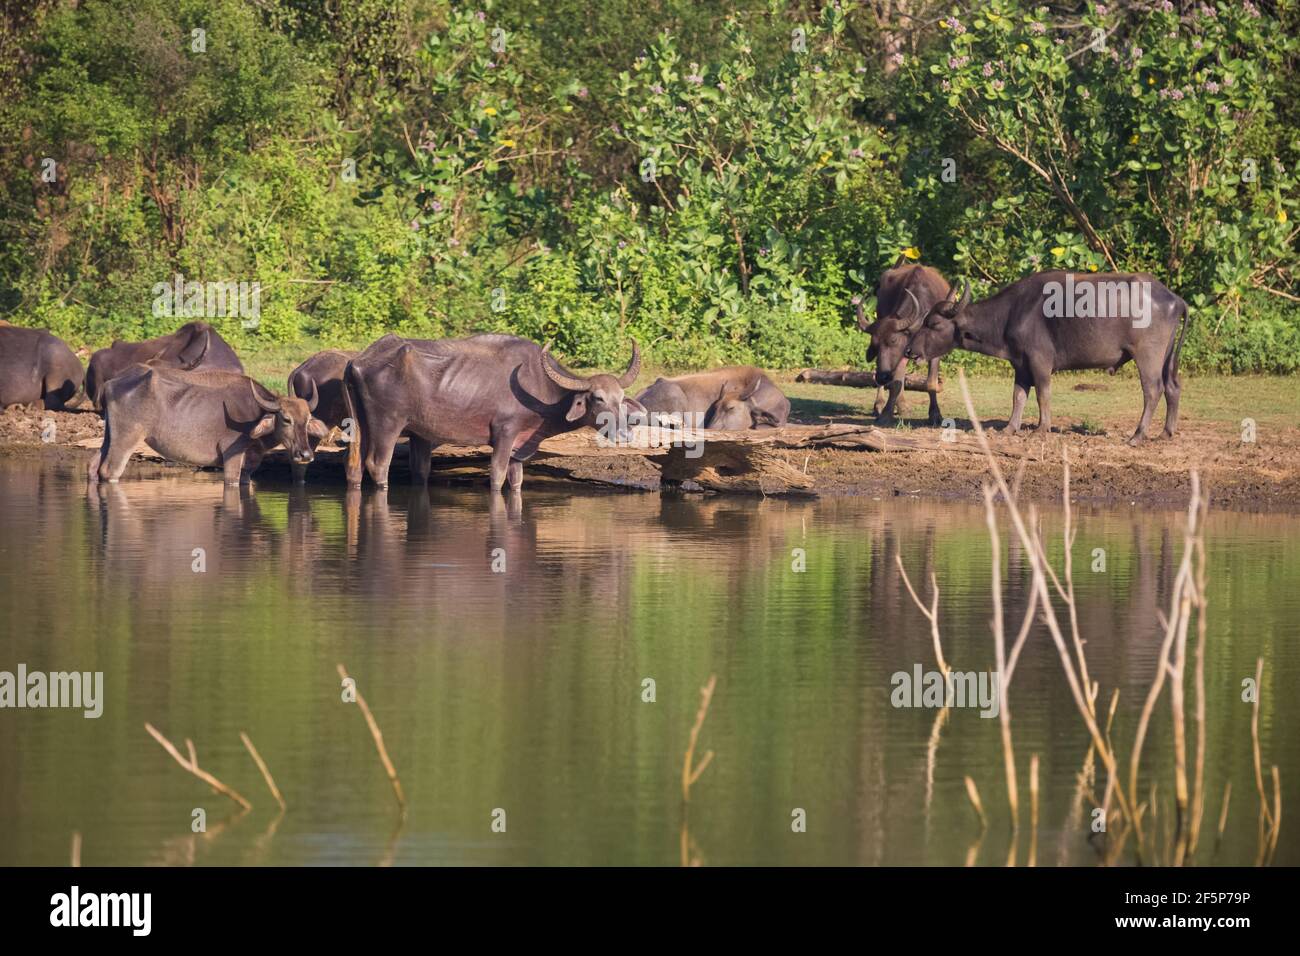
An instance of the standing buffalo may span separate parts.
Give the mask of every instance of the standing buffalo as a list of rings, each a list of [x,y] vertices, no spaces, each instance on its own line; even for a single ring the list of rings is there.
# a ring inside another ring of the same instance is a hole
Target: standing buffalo
[[[114,341],[110,347],[96,351],[91,357],[86,374],[86,392],[97,410],[103,408],[102,394],[106,383],[134,364],[145,363],[188,370],[198,368],[227,370],[242,374],[244,369],[236,353],[207,322],[193,321],[166,335],[139,342]]]
[[[908,263],[901,254],[894,266],[881,275],[876,291],[876,321],[868,324],[861,303],[857,307],[858,328],[871,336],[866,361],[876,360],[876,383],[880,387],[874,408],[880,424],[892,424],[896,407],[901,400],[905,385],[908,360],[904,353],[909,339],[920,328],[931,308],[949,295],[949,285],[937,271],[931,267]],[[937,356],[929,362],[926,386],[929,397],[928,423],[938,426],[942,420],[937,397],[939,382],[939,360]],[[889,399],[883,400],[887,387]]]
[[[314,417],[323,423],[327,429],[343,428],[347,413],[346,397],[344,393],[344,374],[347,364],[359,352],[330,349],[318,352],[299,365],[288,377],[288,394],[292,396],[305,396],[314,393],[317,397],[317,403],[313,411]],[[294,461],[291,466],[295,482],[300,484],[305,480],[306,464]]]
[[[283,443],[293,462],[306,463],[313,459],[310,437],[322,438],[326,427],[310,414],[317,400],[314,391],[304,398],[278,396],[245,375],[223,370],[189,371],[137,364],[112,379],[103,388],[105,434],[101,449],[90,462],[89,480],[118,481],[139,441],[145,441],[163,457],[188,464],[223,468],[226,484],[243,483],[259,465],[266,450]]]
[[[0,407],[41,401],[46,410],[62,410],[69,404],[83,384],[84,372],[80,362],[67,344],[44,329],[20,327],[4,322],[0,325]]]
[[[1162,393],[1166,402],[1165,437],[1173,437],[1177,427],[1180,386],[1178,363],[1187,317],[1187,303],[1149,274],[1075,274],[1057,271],[1027,276],[984,301],[972,303],[968,281],[960,300],[947,299],[935,306],[905,352],[916,359],[937,359],[957,347],[1009,360],[1014,370],[1013,406],[1007,430],[1018,432],[1029,387],[1035,388],[1040,411],[1038,432],[1050,430],[1050,378],[1053,371],[1104,368],[1112,372],[1132,359],[1137,366],[1144,398],[1143,414],[1129,445],[1139,444],[1144,438]]]
[[[652,419],[659,415],[694,416],[692,423],[707,429],[732,430],[782,426],[788,419],[791,403],[764,372],[751,366],[733,366],[672,378],[659,378],[635,399],[644,406]]]
[[[492,446],[490,488],[499,492],[508,476],[512,491],[522,485],[523,466],[543,439],[588,425],[612,430],[621,439],[628,438],[627,414],[644,414],[644,407],[623,393],[635,381],[641,361],[635,340],[630,365],[621,376],[599,374],[584,378],[562,369],[547,350],[524,338],[488,333],[464,339],[425,340],[403,339],[390,334],[374,343],[348,364],[345,379],[349,415],[356,423],[354,441],[348,446],[347,477],[349,485],[360,485],[362,463],[376,484],[386,488],[394,446],[402,433],[409,435],[412,482],[427,483],[432,447],[445,442]]]

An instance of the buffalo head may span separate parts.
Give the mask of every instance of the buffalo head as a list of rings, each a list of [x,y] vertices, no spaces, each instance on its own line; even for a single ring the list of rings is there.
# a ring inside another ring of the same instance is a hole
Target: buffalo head
[[[631,387],[639,373],[641,362],[638,344],[633,339],[631,363],[622,375],[598,374],[587,377],[579,377],[560,368],[549,351],[549,343],[542,350],[542,367],[549,380],[572,394],[570,406],[564,420],[601,429],[613,424],[612,435],[618,442],[631,440],[630,424],[647,416],[646,408],[625,394],[625,390]]]
[[[872,336],[866,357],[868,362],[876,361],[876,385],[884,386],[902,377],[906,369],[905,351],[909,340],[922,326],[929,308],[947,293],[947,284],[936,271],[928,267],[907,264],[905,257],[900,256],[894,266],[882,274],[876,291],[877,319],[868,325],[862,304],[857,305],[858,328]]]
[[[912,336],[906,347],[905,357],[918,360],[927,360],[941,357],[962,345],[967,308],[971,300],[971,285],[966,279],[961,297],[955,299],[955,291],[932,308],[919,329]]]
[[[724,384],[720,390],[718,397],[706,411],[703,423],[703,428],[718,430],[744,430],[765,426],[777,427],[780,423],[771,412],[755,407],[752,402],[753,396],[762,384],[762,379],[756,378],[747,388],[733,383]]]
[[[250,438],[259,439],[272,434],[273,440],[265,442],[267,448],[281,443],[289,453],[292,461],[299,464],[305,464],[315,460],[311,439],[321,440],[328,432],[327,425],[311,416],[319,400],[314,380],[311,384],[310,394],[301,398],[294,395],[265,397],[256,384],[250,381],[252,394],[259,407],[266,413],[250,433]]]

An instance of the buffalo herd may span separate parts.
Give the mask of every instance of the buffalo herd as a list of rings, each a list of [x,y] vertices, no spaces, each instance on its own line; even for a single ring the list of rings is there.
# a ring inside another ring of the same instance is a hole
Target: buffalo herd
[[[634,397],[629,392],[642,366],[636,341],[623,373],[580,375],[568,370],[542,345],[511,335],[481,334],[459,339],[425,340],[385,335],[360,352],[328,350],[312,355],[289,375],[286,396],[277,395],[248,376],[232,347],[207,322],[191,321],[169,334],[138,342],[117,342],[92,354],[86,370],[68,345],[45,330],[14,326],[0,319],[0,406],[38,403],[54,411],[88,402],[105,418],[104,440],[89,469],[90,481],[117,481],[139,441],[174,461],[221,468],[228,483],[244,482],[271,448],[286,448],[296,481],[302,481],[317,444],[336,428],[348,435],[346,474],[349,485],[360,485],[364,473],[383,488],[398,439],[408,438],[413,482],[427,482],[432,449],[442,443],[491,446],[491,489],[520,488],[524,465],[544,439],[590,425],[615,441],[630,439],[632,424],[645,423],[731,431],[780,427],[788,421],[791,403],[762,370],[742,365],[656,380]],[[937,398],[939,361],[955,348],[1008,360],[1015,374],[1009,432],[1018,432],[1029,388],[1038,395],[1040,433],[1050,429],[1050,378],[1056,370],[1116,368],[1135,362],[1145,403],[1131,445],[1142,441],[1162,395],[1166,403],[1165,436],[1176,431],[1180,388],[1178,365],[1187,316],[1186,303],[1149,274],[1043,272],[1024,278],[982,301],[972,301],[968,281],[960,294],[935,269],[899,259],[877,284],[874,322],[857,306],[858,327],[870,336],[867,358],[876,362],[877,421],[893,422],[909,362],[925,363],[930,424],[942,422]]]

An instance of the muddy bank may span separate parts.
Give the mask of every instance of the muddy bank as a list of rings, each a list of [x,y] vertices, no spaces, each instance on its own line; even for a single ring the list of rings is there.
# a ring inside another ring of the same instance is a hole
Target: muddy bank
[[[991,430],[990,439],[1009,478],[1020,472],[1021,495],[1029,501],[1060,501],[1063,451],[1068,450],[1072,468],[1072,497],[1076,500],[1116,506],[1181,507],[1187,500],[1190,469],[1198,467],[1217,507],[1256,511],[1300,511],[1300,427],[1262,429],[1253,442],[1243,442],[1241,432],[1226,423],[1187,422],[1175,440],[1155,439],[1137,448],[1128,447],[1115,429],[1099,436],[1072,431],[1007,436]],[[988,469],[982,456],[970,453],[967,421],[957,421],[959,441],[948,448],[880,452],[857,449],[826,448],[777,450],[773,453],[813,479],[813,489],[820,495],[910,496],[957,500],[979,500]],[[13,407],[0,412],[0,456],[36,456],[52,462],[86,463],[94,452],[75,443],[102,436],[102,421],[91,412],[48,412],[40,409]],[[650,491],[658,487],[658,469],[649,459],[629,456],[596,459],[555,457],[527,466],[527,482],[568,480]],[[435,454],[433,481],[482,482],[487,463],[485,457],[463,456],[441,459]],[[309,472],[309,482],[327,484],[342,481],[342,456],[323,454]],[[136,461],[127,476],[197,471],[191,466]],[[289,468],[272,454],[259,474],[267,480],[289,480]],[[401,453],[394,458],[393,482],[406,481],[407,469]],[[898,436],[934,436],[936,430],[901,428]]]

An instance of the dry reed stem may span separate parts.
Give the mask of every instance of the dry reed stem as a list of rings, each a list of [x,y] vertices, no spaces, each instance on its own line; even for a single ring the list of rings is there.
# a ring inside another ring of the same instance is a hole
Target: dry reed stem
[[[939,594],[936,577],[931,573],[932,600],[929,609],[923,604],[911,583],[902,560],[901,554],[896,554],[896,562],[907,590],[915,604],[929,622],[936,659],[946,683],[951,671],[942,652],[939,627],[937,621]],[[950,703],[951,687],[948,687],[945,697],[945,706]]]
[[[279,805],[282,811],[288,809],[279,789],[276,785],[268,768],[246,733],[241,731],[240,735],[241,739],[261,773],[269,789]]]
[[[391,782],[400,810],[404,815],[406,808],[406,801],[398,775],[385,747],[382,733],[362,694],[354,685],[356,702],[361,710],[369,728],[383,766]],[[343,664],[339,663],[336,668],[342,680],[348,680],[349,676]]]
[[[1061,659],[1071,694],[1100,755],[1112,775],[1116,772],[1117,762],[1114,754],[1107,745],[1096,722],[1091,703],[1093,693],[1087,684],[1082,684],[1067,650],[1064,638],[1050,601],[1041,549],[1036,543],[1036,537],[1029,529],[1010,490],[974,408],[963,370],[959,370],[959,379],[965,404],[980,447],[1006,503],[1009,515],[1030,561],[1034,588],[1039,593],[1041,614]],[[1126,816],[1132,815],[1124,789],[1116,782],[1116,795]]]
[[[1039,813],[1039,759],[1038,754],[1031,754],[1030,768],[1030,780],[1031,826],[1030,845],[1027,866],[1032,867],[1036,866],[1037,836]]]
[[[987,821],[978,790],[975,781],[969,775],[964,778],[968,797],[979,819],[981,827],[981,834],[987,829]]]
[[[215,791],[227,797],[245,809],[251,809],[251,804],[240,794],[197,766],[197,761],[192,743],[188,744],[192,760],[187,761],[169,740],[150,724],[146,721],[145,728],[173,758],[180,766],[209,786]]]
[[[1272,765],[1272,775],[1274,798],[1273,829],[1272,827],[1269,849],[1266,862],[1270,866],[1276,853],[1277,843],[1280,833],[1282,814],[1280,775],[1278,765]]]
[[[684,759],[682,779],[682,792],[684,802],[689,803],[691,788],[710,763],[714,755],[712,750],[707,751],[697,768],[693,766],[694,753],[699,734],[707,714],[716,684],[716,674],[712,674],[700,691],[701,701],[690,734],[688,746]]]
[[[991,547],[991,568],[993,613],[992,626],[995,649],[995,660],[998,674],[999,720],[1004,760],[1004,769],[1013,835],[1019,831],[1019,804],[1018,785],[1008,703],[1004,625],[1001,592],[1001,541],[994,510],[992,489],[986,482],[982,487],[985,503],[985,513]]]

